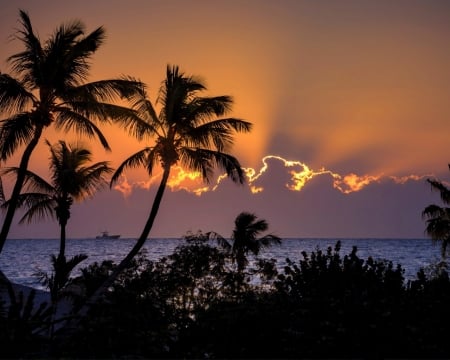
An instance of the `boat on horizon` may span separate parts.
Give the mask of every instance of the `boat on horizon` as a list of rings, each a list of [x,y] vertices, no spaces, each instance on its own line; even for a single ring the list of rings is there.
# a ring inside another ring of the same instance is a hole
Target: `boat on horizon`
[[[118,234],[110,235],[108,231],[103,231],[102,230],[101,235],[96,236],[96,239],[116,239],[120,238],[121,235]]]

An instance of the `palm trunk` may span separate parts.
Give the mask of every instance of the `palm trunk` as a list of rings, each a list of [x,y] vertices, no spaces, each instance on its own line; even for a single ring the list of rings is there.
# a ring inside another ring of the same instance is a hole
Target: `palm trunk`
[[[36,127],[34,135],[30,142],[27,146],[22,156],[16,180],[11,196],[0,234],[0,253],[1,253],[7,238],[18,203],[19,196],[23,186],[25,179],[26,169],[27,171],[30,158],[33,151],[37,145],[39,140],[42,133],[43,127]]]
[[[60,221],[60,245],[59,254],[58,258],[62,258],[61,259],[65,256],[66,236],[66,229],[67,219],[66,221],[65,219]]]
[[[122,271],[129,267],[133,259],[142,248],[145,243],[152,228],[155,219],[157,215],[170,173],[170,166],[164,169],[163,176],[155,197],[148,219],[142,232],[135,245],[126,256],[113,271],[110,275],[86,302],[77,313],[78,320],[86,316],[91,306],[97,303],[107,290],[114,282]],[[76,326],[77,324],[69,324],[72,329],[74,325]]]

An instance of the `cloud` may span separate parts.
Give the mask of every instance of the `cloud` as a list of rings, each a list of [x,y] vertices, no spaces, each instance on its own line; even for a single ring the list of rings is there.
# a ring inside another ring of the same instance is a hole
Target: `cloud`
[[[374,175],[368,174],[359,175],[354,173],[342,174],[323,168],[315,170],[305,163],[298,160],[289,160],[277,155],[266,155],[261,160],[262,165],[258,168],[248,167],[243,168],[246,176],[249,189],[254,195],[266,190],[268,186],[282,186],[291,191],[302,191],[306,184],[316,178],[324,176],[332,178],[332,187],[344,194],[360,191],[371,184],[376,183],[389,179],[398,184],[404,184],[409,181],[420,181],[432,175],[418,175],[414,174],[403,176],[399,176],[379,174]],[[173,192],[182,191],[193,193],[198,196],[210,191],[216,191],[220,186],[223,180],[227,178],[226,174],[217,175],[212,185],[205,185],[201,178],[201,174],[197,172],[189,172],[178,166],[174,166],[171,171],[171,175],[168,181],[167,185]],[[148,180],[129,182],[126,176],[122,176],[119,182],[113,188],[120,192],[127,198],[135,188],[148,189],[154,184],[158,184],[161,174],[157,174]]]
[[[218,176],[208,185],[203,184],[196,174],[189,174],[177,168],[173,172],[170,185],[165,193],[155,224],[149,237],[180,237],[188,231],[216,231],[225,236],[230,235],[235,217],[242,211],[252,212],[269,222],[271,232],[283,237],[398,237],[424,237],[424,224],[420,214],[429,203],[439,202],[439,196],[431,192],[422,175],[392,176],[394,175],[340,174],[327,169],[314,169],[298,160],[287,160],[280,156],[269,155],[262,158],[260,167],[244,169],[249,181],[242,186],[235,184],[224,176]],[[68,228],[69,238],[92,237],[102,230],[107,229],[124,237],[138,237],[151,208],[159,176],[143,181],[132,181],[124,175],[111,191],[100,191],[94,198],[79,204],[74,204]],[[13,226],[11,238],[36,237],[57,238],[58,228],[56,221],[46,221],[29,225]]]

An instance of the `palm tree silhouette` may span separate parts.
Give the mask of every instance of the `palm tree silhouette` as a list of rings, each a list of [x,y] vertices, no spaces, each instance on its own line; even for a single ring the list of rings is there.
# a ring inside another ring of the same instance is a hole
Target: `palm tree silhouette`
[[[0,161],[5,161],[22,146],[24,147],[17,174],[0,234],[0,253],[6,240],[18,203],[18,198],[23,185],[31,156],[45,129],[52,125],[65,131],[74,131],[79,135],[98,138],[105,149],[109,150],[108,142],[94,121],[105,122],[112,120],[127,122],[135,114],[128,108],[108,103],[114,99],[128,96],[137,88],[138,82],[130,78],[114,79],[85,83],[90,67],[90,59],[105,39],[105,31],[101,26],[85,36],[85,26],[78,20],[61,26],[43,43],[35,33],[28,14],[20,10],[21,28],[14,37],[23,43],[25,49],[9,57],[8,61],[12,69],[11,75],[0,73],[0,112],[7,114],[7,118],[0,122]]]
[[[441,253],[443,260],[446,256],[447,247],[450,241],[450,207],[443,207],[433,204],[426,207],[422,213],[422,216],[427,220],[426,233],[430,236],[433,241],[441,241]],[[433,179],[427,179],[427,182],[431,184],[432,190],[439,191],[441,199],[446,205],[450,205],[450,189],[444,185],[441,181]],[[450,163],[449,168],[450,170]]]
[[[30,222],[35,218],[56,217],[60,228],[60,246],[58,256],[52,255],[51,260],[53,268],[53,274],[49,275],[43,271],[37,273],[42,283],[49,288],[53,307],[52,320],[56,315],[60,291],[69,283],[71,273],[76,266],[88,257],[83,254],[78,254],[69,259],[65,257],[66,239],[66,226],[70,217],[71,207],[74,201],[80,201],[93,196],[96,191],[107,185],[106,175],[114,170],[109,167],[107,162],[99,162],[89,165],[93,156],[89,150],[79,145],[68,145],[63,140],[52,146],[47,140],[46,142],[50,150],[50,160],[51,182],[47,181],[38,175],[28,170],[25,171],[24,188],[29,192],[21,193],[18,198],[18,207],[23,207],[27,209],[20,222]],[[18,175],[20,168],[5,168],[4,173]],[[53,334],[53,324],[50,329],[50,333]]]
[[[237,264],[237,272],[242,274],[248,264],[248,258],[247,256],[249,252],[257,256],[262,249],[277,244],[281,244],[281,238],[272,234],[268,234],[261,237],[257,237],[262,233],[268,230],[268,224],[266,220],[262,219],[257,220],[257,216],[254,214],[246,212],[242,212],[235,218],[235,227],[232,233],[231,240],[232,240],[231,244],[227,239],[216,233],[211,233],[212,237],[217,239],[220,245],[232,252],[231,253],[233,262]]]
[[[108,166],[108,162],[103,161],[88,165],[92,159],[92,153],[81,145],[67,145],[65,141],[60,141],[53,146],[47,141],[50,151],[50,160],[51,182],[47,181],[38,175],[28,170],[25,173],[24,187],[29,191],[18,195],[18,207],[25,207],[26,211],[19,223],[30,222],[35,218],[56,217],[60,228],[60,246],[58,259],[64,258],[66,245],[66,226],[70,217],[71,207],[74,201],[80,201],[93,196],[96,191],[107,185],[106,174],[112,173],[113,169]],[[4,174],[18,174],[20,169],[16,167],[4,169]]]
[[[206,97],[199,97],[198,93],[207,89],[202,81],[194,77],[188,76],[179,71],[178,66],[167,65],[166,75],[159,92],[157,103],[162,106],[158,116],[143,87],[140,93],[133,98],[134,103],[133,108],[140,114],[139,118],[127,124],[127,129],[139,139],[149,139],[156,137],[155,143],[146,147],[126,159],[117,169],[111,180],[111,184],[117,181],[127,168],[145,167],[150,177],[159,164],[163,170],[162,178],[158,188],[147,220],[140,236],[131,250],[94,294],[87,304],[77,313],[81,317],[86,315],[90,304],[95,303],[123,270],[129,266],[132,260],[144,245],[154,223],[166,186],[172,166],[179,164],[188,170],[199,172],[206,183],[210,182],[216,167],[226,172],[233,182],[244,183],[245,176],[238,160],[227,152],[233,143],[233,132],[247,132],[251,130],[252,123],[234,118],[216,118],[224,115],[231,110],[232,98],[228,96]]]

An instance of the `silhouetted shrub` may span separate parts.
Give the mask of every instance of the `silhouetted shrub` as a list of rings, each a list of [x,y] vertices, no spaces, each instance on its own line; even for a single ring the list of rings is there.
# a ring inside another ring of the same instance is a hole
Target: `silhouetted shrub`
[[[80,329],[51,355],[57,357],[102,358],[142,357],[147,358],[407,358],[448,358],[450,354],[448,341],[450,310],[450,281],[446,271],[428,273],[422,270],[413,281],[405,282],[401,266],[395,266],[389,261],[359,258],[356,248],[343,257],[340,253],[340,243],[323,251],[318,249],[296,261],[286,260],[287,265],[280,272],[274,260],[254,260],[245,272],[236,272],[226,251],[216,246],[202,233],[188,235],[183,243],[172,254],[157,261],[148,261],[144,254],[136,259],[131,267],[119,277],[102,302],[96,305]],[[83,269],[82,274],[75,282],[84,290],[80,292],[80,299],[90,294],[115,266],[110,261]],[[39,354],[46,341],[27,338],[28,330],[23,333],[23,341],[28,347],[26,354]],[[10,335],[6,309],[2,309],[0,321],[0,330],[4,339]]]

